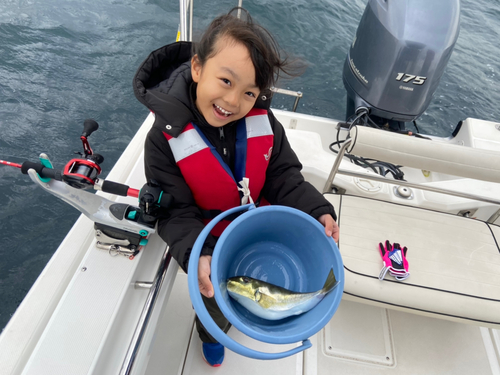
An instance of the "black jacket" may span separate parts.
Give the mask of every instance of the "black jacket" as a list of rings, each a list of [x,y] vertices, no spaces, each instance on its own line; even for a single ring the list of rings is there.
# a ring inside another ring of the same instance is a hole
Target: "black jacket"
[[[163,191],[172,195],[174,202],[172,206],[158,222],[158,232],[162,239],[166,241],[173,256],[186,272],[191,250],[197,237],[204,227],[201,213],[181,172],[176,163],[168,142],[162,132],[177,137],[188,123],[195,122],[204,133],[229,166],[233,169],[236,131],[235,123],[228,124],[221,128],[211,127],[199,113],[195,105],[196,85],[192,80],[190,68],[191,42],[178,42],[163,47],[151,53],[138,69],[133,82],[134,92],[139,101],[155,113],[155,122],[148,134],[145,144],[145,173],[148,181],[155,180],[160,184]],[[278,204],[292,207],[302,210],[317,219],[324,214],[330,214],[336,219],[334,209],[314,187],[304,180],[300,172],[302,167],[297,157],[289,145],[283,128],[269,109],[270,98],[262,96],[257,100],[255,107],[269,110],[269,118],[274,134],[274,144],[270,162],[266,174],[266,181],[261,193],[271,204]],[[202,255],[211,255],[217,239],[209,234],[202,251]]]

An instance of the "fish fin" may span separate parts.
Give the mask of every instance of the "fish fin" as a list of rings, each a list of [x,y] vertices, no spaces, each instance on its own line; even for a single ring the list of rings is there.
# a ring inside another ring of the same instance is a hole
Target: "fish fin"
[[[338,284],[339,283],[336,279],[332,268],[330,271],[328,276],[323,287],[323,291],[325,294],[329,292],[335,288]]]
[[[259,302],[262,297],[262,294],[258,289],[255,293],[254,298],[255,296],[255,301],[258,302]]]

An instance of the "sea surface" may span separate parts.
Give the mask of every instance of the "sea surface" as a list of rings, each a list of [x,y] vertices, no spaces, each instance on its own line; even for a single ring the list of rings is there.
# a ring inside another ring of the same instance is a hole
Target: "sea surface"
[[[94,118],[101,128],[89,138],[92,149],[105,157],[102,178],[106,176],[149,112],[134,98],[131,81],[137,68],[150,52],[168,43],[174,42],[178,27],[178,2],[170,0],[86,0],[72,1],[54,0],[0,0],[0,159],[20,163],[26,160],[36,161],[41,152],[47,153],[57,169],[62,167],[83,147],[79,138],[85,118]],[[297,112],[339,119],[344,119],[346,97],[342,81],[342,71],[344,60],[367,0],[247,0],[242,3],[259,23],[268,28],[286,52],[308,64],[305,73],[299,78],[281,82],[280,87],[304,92]],[[79,215],[76,210],[36,186],[16,168],[0,165],[0,331],[4,327]],[[500,119],[500,98],[498,75],[500,71],[500,2],[488,0],[462,0],[460,37],[431,104],[418,121],[421,133],[449,136],[459,121],[469,117],[495,121]],[[195,1],[194,36],[199,36],[212,17],[228,11],[237,1]],[[276,96],[273,103],[275,108],[292,109],[293,98]],[[422,1],[423,6],[432,6],[432,1]]]

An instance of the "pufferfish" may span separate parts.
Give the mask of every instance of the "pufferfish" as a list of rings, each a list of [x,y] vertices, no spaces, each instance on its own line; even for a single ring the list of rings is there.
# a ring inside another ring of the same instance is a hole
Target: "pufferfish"
[[[302,314],[312,309],[330,292],[340,283],[336,279],[332,269],[331,269],[322,289],[315,292],[302,293],[298,292],[294,292],[272,284],[245,276],[238,276],[227,279],[227,289],[230,296],[252,313],[261,318],[269,320],[278,320],[286,318],[290,316]]]

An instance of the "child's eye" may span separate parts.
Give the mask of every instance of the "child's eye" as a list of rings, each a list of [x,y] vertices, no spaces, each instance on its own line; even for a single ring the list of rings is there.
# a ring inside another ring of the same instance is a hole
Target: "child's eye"
[[[257,97],[255,96],[257,95],[252,92],[247,92],[246,94],[251,97],[253,98]]]
[[[223,81],[225,84],[230,85],[231,85],[231,83],[228,79],[222,78],[221,81]]]

